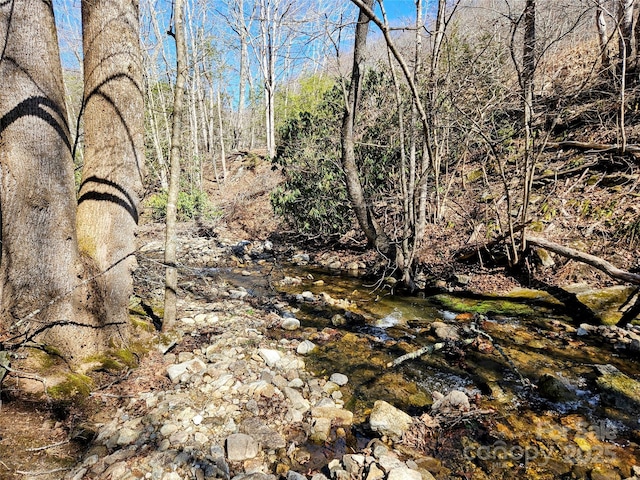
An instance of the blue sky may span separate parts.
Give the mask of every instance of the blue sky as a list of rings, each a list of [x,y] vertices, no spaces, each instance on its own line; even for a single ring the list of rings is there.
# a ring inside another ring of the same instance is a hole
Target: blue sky
[[[54,4],[63,65],[67,68],[79,69],[78,60],[81,56],[80,11],[80,0],[54,0]],[[385,9],[391,23],[397,25],[403,25],[410,24],[415,16],[415,0],[384,0]],[[171,0],[159,0],[156,4],[166,11],[170,10]],[[423,0],[427,5],[427,9],[433,5],[436,0]],[[353,10],[354,20],[357,13],[354,5]]]

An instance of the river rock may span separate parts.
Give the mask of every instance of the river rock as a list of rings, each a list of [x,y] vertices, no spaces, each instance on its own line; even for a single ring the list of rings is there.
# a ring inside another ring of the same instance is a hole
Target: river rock
[[[258,472],[252,473],[247,473],[234,476],[231,480],[276,480],[277,477],[274,475]]]
[[[326,418],[330,420],[334,426],[350,426],[353,422],[353,413],[346,409],[333,406],[323,406],[321,407],[314,407],[311,411],[312,418],[316,419],[321,418]]]
[[[307,477],[291,470],[288,472],[287,473],[286,480],[306,480]]]
[[[348,382],[348,378],[346,375],[339,373],[335,373],[331,375],[330,380],[332,382],[333,382],[339,386],[343,386],[347,384]]]
[[[258,350],[260,355],[264,360],[268,367],[274,367],[277,363],[282,357],[279,351],[271,349],[262,348]]]
[[[386,435],[392,438],[399,438],[409,429],[413,421],[409,415],[386,402],[381,400],[377,400],[371,412],[369,422],[372,430],[382,435]]]
[[[306,355],[312,352],[316,347],[314,343],[309,340],[303,340],[298,346],[296,350],[298,354],[302,355]]]
[[[172,382],[176,383],[182,379],[183,374],[190,372],[195,373],[199,373],[203,372],[206,368],[205,363],[201,360],[197,358],[192,359],[178,364],[174,364],[167,367],[167,374]]]
[[[137,440],[141,433],[141,431],[129,428],[121,428],[117,441],[117,444],[121,446],[133,444]]]
[[[281,328],[288,331],[294,331],[299,329],[301,325],[300,321],[298,319],[294,318],[285,318],[281,323]]]
[[[337,326],[343,326],[347,324],[347,320],[344,316],[339,314],[335,314],[331,319],[331,321],[332,325]]]
[[[226,446],[227,457],[230,462],[242,461],[254,458],[258,455],[259,450],[259,446],[256,440],[252,436],[240,433],[236,433],[227,437],[225,442]]]
[[[303,413],[310,409],[310,405],[309,401],[305,399],[299,391],[293,388],[287,386],[283,389],[286,396],[292,404],[292,408],[299,411]]]
[[[604,403],[625,410],[630,414],[640,414],[640,382],[629,377],[612,365],[597,365],[596,368],[601,374],[597,379],[597,384],[602,393],[602,399]]]
[[[571,390],[565,382],[561,379],[549,374],[544,374],[537,383],[539,393],[544,397],[554,402],[563,402],[575,400],[576,396]]]
[[[390,471],[387,477],[387,480],[422,480],[422,475],[417,471],[409,468],[405,466],[401,466],[403,467],[396,468]]]
[[[286,440],[280,433],[270,427],[261,419],[257,417],[250,417],[242,422],[239,427],[240,432],[243,433],[248,434],[266,450],[274,450],[286,447]]]
[[[439,339],[443,340],[452,341],[458,341],[460,338],[458,330],[454,325],[450,325],[443,322],[436,321],[431,324],[431,329]]]
[[[384,471],[380,469],[376,463],[372,463],[369,468],[369,469],[367,473],[366,480],[380,480],[384,479],[385,475]]]
[[[435,412],[468,411],[470,407],[469,399],[465,393],[457,390],[453,390],[446,395],[443,395],[438,392],[433,392],[432,395],[435,400],[432,406],[432,411]]]
[[[332,426],[332,422],[330,418],[325,418],[322,417],[318,418],[312,418],[311,426],[310,439],[314,442],[321,444],[327,441],[330,435]]]

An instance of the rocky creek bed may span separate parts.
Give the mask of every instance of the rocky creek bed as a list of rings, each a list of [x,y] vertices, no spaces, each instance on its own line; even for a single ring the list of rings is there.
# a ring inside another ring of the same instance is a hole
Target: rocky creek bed
[[[184,236],[180,241],[181,275],[180,318],[175,330],[166,335],[152,334],[140,366],[91,394],[100,407],[68,437],[88,439],[79,456],[50,471],[29,469],[5,478],[126,479],[176,480],[181,479],[355,479],[378,480],[472,478],[577,478],[606,479],[640,478],[637,417],[640,412],[640,383],[618,370],[640,347],[640,332],[634,328],[568,326],[554,319],[542,335],[559,337],[566,349],[578,349],[591,356],[600,392],[595,395],[611,420],[601,422],[580,408],[557,412],[579,397],[588,404],[589,398],[574,381],[554,372],[536,376],[545,349],[540,340],[515,331],[508,318],[489,321],[484,317],[446,315],[443,321],[405,327],[395,339],[384,335],[385,330],[364,328],[340,329],[354,319],[349,312],[358,311],[358,323],[368,315],[345,298],[333,297],[327,281],[292,275],[275,260],[270,242],[250,242]],[[540,379],[534,388],[537,407],[523,406],[524,394],[513,371],[503,369],[504,378],[476,380],[476,385],[443,381],[436,373],[429,380],[407,377],[406,370],[384,370],[391,357],[381,351],[389,346],[395,356],[416,350],[416,331],[450,347],[423,365],[461,378],[470,361],[478,377],[504,360],[487,339],[473,343],[473,352],[466,360],[454,351],[470,320],[482,318],[487,331],[496,336],[499,326],[516,346],[506,352],[521,366],[531,361],[529,375]],[[149,303],[162,297],[161,242],[151,242],[140,248],[138,280],[140,303],[132,306],[139,314],[138,329],[151,324]],[[594,337],[617,348],[625,357],[596,356],[594,346],[583,342]],[[365,265],[328,259],[335,267],[354,272]],[[310,260],[303,252],[292,252],[286,259],[303,264]],[[328,307],[319,325],[307,320],[323,307]],[[55,457],[56,445],[38,450],[34,455]],[[368,378],[357,373],[357,364],[375,368]],[[374,383],[383,378],[393,378],[378,388]],[[302,283],[313,285],[312,291],[301,288]],[[519,359],[517,349],[525,351]]]

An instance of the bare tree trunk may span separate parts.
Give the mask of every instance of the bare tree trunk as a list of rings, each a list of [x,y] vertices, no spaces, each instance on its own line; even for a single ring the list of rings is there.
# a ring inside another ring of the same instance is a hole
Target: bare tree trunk
[[[233,140],[232,148],[237,150],[243,145],[244,123],[246,99],[246,87],[249,71],[248,60],[248,50],[247,29],[244,20],[244,0],[238,0],[238,8],[239,14],[237,20],[238,28],[237,32],[239,36],[240,44],[239,76],[238,97],[238,105]]]
[[[525,26],[523,48],[521,84],[523,99],[523,122],[525,137],[524,164],[523,192],[521,224],[525,225],[527,221],[530,196],[535,170],[532,130],[533,114],[533,99],[535,66],[536,30],[535,25],[536,7],[535,0],[526,0],[524,19]],[[526,248],[526,229],[522,233],[521,252]],[[514,252],[514,263],[518,263],[518,253]]]
[[[77,232],[80,251],[94,261],[100,271],[109,271],[100,278],[104,285],[99,305],[104,309],[104,321],[114,325],[114,330],[126,340],[129,298],[132,292],[132,271],[135,267],[135,231],[137,227],[144,172],[144,115],[141,55],[139,41],[138,0],[82,0],[85,93],[84,98],[85,160],[78,199]]]
[[[401,233],[400,247],[396,251],[396,263],[398,267],[402,272],[402,281],[407,286],[412,280],[412,275],[411,268],[413,260],[413,255],[412,242],[409,241],[413,234],[412,229],[413,223],[410,213],[410,206],[413,202],[413,197],[409,195],[408,186],[407,156],[406,154],[405,139],[406,135],[403,105],[400,85],[392,58],[391,53],[387,50],[389,64],[393,80],[395,97],[398,111],[398,133],[400,148],[400,169],[401,189],[403,213],[403,227]]]
[[[409,212],[412,229],[420,231],[424,231],[426,222],[425,214],[426,204],[426,181],[422,190],[424,190],[424,196],[420,195],[416,195],[416,185],[420,170],[417,166],[417,143],[418,135],[416,134],[418,121],[417,105],[412,101],[410,115],[410,141],[408,194],[410,199]],[[422,0],[416,0],[416,23],[414,56],[413,81],[417,82],[422,69],[422,36],[419,30],[422,19]]]
[[[214,169],[214,173],[218,189],[220,189],[221,185],[215,153],[214,142],[215,123],[214,119],[215,115],[214,94],[214,84],[212,80],[211,71],[204,73],[208,83],[208,103],[207,107],[208,109],[207,122],[208,136],[210,140],[207,150],[207,158],[211,160]]]
[[[342,149],[342,164],[348,191],[352,206],[359,224],[371,246],[374,246],[384,253],[389,251],[389,242],[376,225],[368,207],[360,180],[355,158],[354,125],[359,103],[364,62],[364,57],[370,18],[360,9],[355,35],[352,73],[341,131]],[[365,0],[366,7],[372,8],[375,0]]]
[[[617,23],[620,31],[619,42],[619,60],[625,60],[631,57],[632,50],[633,28],[633,20],[634,0],[617,0]]]
[[[158,177],[162,189],[165,190],[168,188],[167,167],[160,137],[160,130],[158,125],[155,101],[151,86],[151,79],[146,80],[147,90],[147,109],[146,109],[149,120],[149,124],[153,141],[154,150],[156,154],[156,160],[158,164]]]
[[[274,48],[272,30],[274,21],[273,16],[272,6],[270,2],[266,0],[261,0],[260,7],[261,56],[261,60],[264,83],[265,126],[265,131],[267,155],[271,157],[275,156],[275,146],[273,142],[274,135],[272,134],[274,127],[272,120],[273,120],[274,73],[273,69],[274,63]]]
[[[217,90],[217,110],[219,125],[219,136],[220,150],[222,170],[223,183],[226,182],[227,175],[226,158],[225,146],[224,137],[224,129],[222,111],[222,104],[220,92],[220,86]]]
[[[167,331],[175,324],[177,313],[177,280],[178,276],[177,267],[177,201],[179,192],[182,121],[184,94],[184,85],[187,67],[186,62],[186,45],[184,29],[184,7],[183,0],[175,0],[174,7],[174,30],[173,35],[176,46],[176,80],[173,110],[172,137],[170,160],[170,179],[167,206],[166,221],[165,252],[166,275],[165,288],[165,305],[162,330]]]
[[[599,44],[601,57],[601,61],[603,69],[608,69],[610,66],[610,61],[608,44],[609,40],[607,29],[606,19],[603,7],[604,0],[597,0],[596,11],[596,28],[597,26]]]
[[[0,194],[1,216],[0,299],[0,334],[11,329],[14,336],[23,333],[29,335],[42,328],[43,334],[35,340],[54,345],[73,361],[92,353],[98,331],[88,328],[79,331],[79,327],[63,326],[74,320],[83,321],[76,315],[73,299],[70,295],[80,273],[75,228],[75,190],[71,147],[57,38],[51,5],[38,0],[16,0],[0,5],[0,83]],[[26,322],[25,318],[37,309],[42,311]],[[87,342],[87,350],[83,351],[83,342]]]

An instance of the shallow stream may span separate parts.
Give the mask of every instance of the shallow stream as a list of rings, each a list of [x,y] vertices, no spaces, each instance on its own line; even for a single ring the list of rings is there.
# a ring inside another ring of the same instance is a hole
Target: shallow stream
[[[391,295],[388,288],[377,288],[358,278],[315,269],[290,266],[275,275],[273,269],[248,276],[228,271],[228,280],[259,296],[270,285],[286,298],[292,314],[300,320],[307,336],[320,346],[307,359],[307,367],[317,375],[327,377],[336,371],[350,377],[344,405],[353,411],[360,426],[353,442],[366,437],[366,419],[375,400],[384,400],[416,417],[430,410],[433,392],[464,391],[472,402],[472,414],[442,420],[438,428],[430,428],[406,441],[406,449],[419,451],[427,458],[428,468],[438,478],[626,478],[633,475],[632,467],[640,464],[639,396],[621,402],[599,387],[602,374],[597,365],[613,365],[633,382],[640,379],[640,365],[635,354],[617,350],[614,345],[595,335],[579,335],[580,315],[544,292],[524,290],[505,297],[451,294],[428,297]],[[476,338],[475,343],[445,342],[445,348],[391,368],[388,364],[404,354],[441,341],[432,333],[431,324],[436,321],[455,326],[463,338]],[[341,320],[336,314],[346,318],[345,325],[333,325]],[[348,438],[341,448],[349,448]]]

